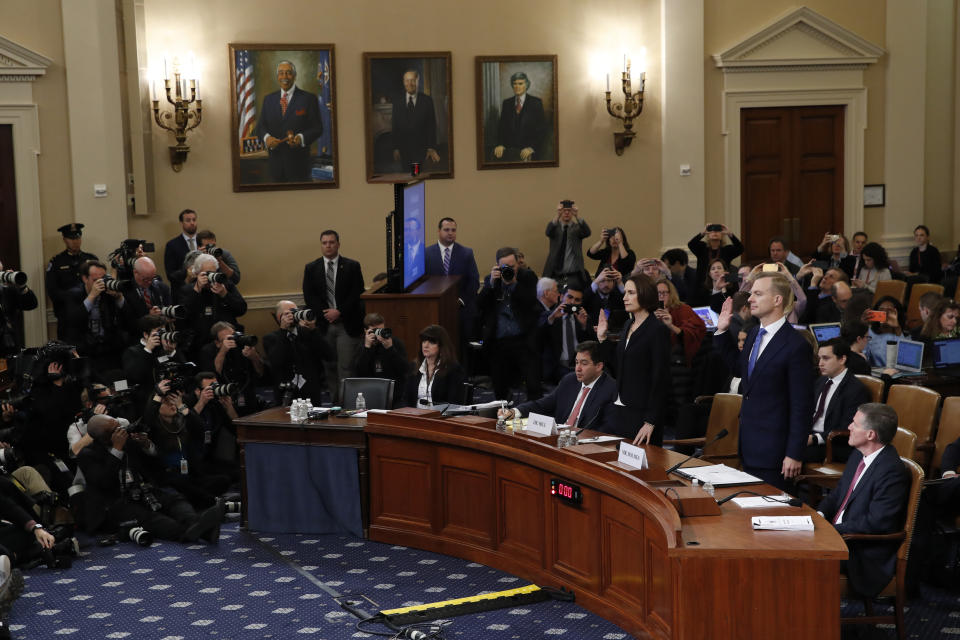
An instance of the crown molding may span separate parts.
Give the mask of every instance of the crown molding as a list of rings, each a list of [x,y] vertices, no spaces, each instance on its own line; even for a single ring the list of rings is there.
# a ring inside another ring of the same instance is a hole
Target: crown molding
[[[52,64],[52,60],[40,54],[30,50],[0,35],[0,82],[32,82],[46,73],[46,69]]]

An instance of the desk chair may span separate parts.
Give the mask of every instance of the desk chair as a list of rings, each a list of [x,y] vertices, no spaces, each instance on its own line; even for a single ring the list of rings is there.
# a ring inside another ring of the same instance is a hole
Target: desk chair
[[[724,438],[705,447],[700,455],[701,459],[715,463],[722,463],[739,469],[740,463],[738,451],[739,416],[742,399],[740,394],[718,393],[713,396],[705,437],[673,440],[665,440],[663,445],[685,445],[699,447],[703,447],[715,437],[723,429],[728,429],[728,435]],[[704,400],[710,397],[699,397],[698,401]]]
[[[835,489],[838,484],[846,464],[835,460],[833,456],[834,439],[839,438],[848,439],[849,431],[845,429],[830,432],[826,437],[825,460],[821,463],[806,463],[796,481],[807,481],[820,488]],[[899,426],[891,444],[897,450],[899,457],[913,458],[916,451],[917,436],[909,430]]]
[[[929,468],[933,450],[937,415],[941,399],[941,394],[925,387],[903,384],[894,384],[889,389],[886,404],[895,410],[899,419],[899,425],[915,433],[917,437],[917,453],[911,457],[925,468]]]
[[[878,282],[874,295],[873,301],[874,305],[880,299],[886,296],[890,296],[898,300],[903,305],[905,301],[905,295],[907,283],[901,280],[886,280]]]
[[[340,394],[343,410],[352,410],[356,408],[356,397],[358,393],[363,393],[367,409],[392,409],[395,382],[391,379],[375,378],[344,378],[340,384]]]
[[[841,575],[841,598],[860,598],[864,603],[866,616],[850,618],[841,618],[841,624],[866,624],[895,623],[899,640],[905,640],[906,636],[903,613],[903,608],[906,596],[906,574],[908,558],[924,476],[924,471],[918,464],[909,458],[901,457],[911,476],[911,485],[908,497],[907,510],[903,530],[889,534],[845,534],[841,537],[849,543],[868,544],[872,542],[882,542],[901,541],[897,553],[896,573],[891,581],[877,597],[894,597],[894,615],[886,616],[878,616],[874,614],[872,601],[852,592],[846,575]]]
[[[928,473],[928,478],[936,478],[940,477],[942,470],[940,469],[944,450],[946,446],[955,441],[960,435],[960,397],[946,397],[943,403],[930,466]]]
[[[911,330],[921,326],[922,322],[920,314],[919,303],[920,297],[927,293],[932,292],[943,295],[944,291],[944,287],[938,284],[924,283],[917,283],[912,286],[909,301],[907,305],[907,309],[906,328]]]
[[[882,402],[882,396],[884,387],[884,383],[881,379],[868,375],[859,374],[855,376],[867,389],[871,396],[871,402],[879,403]]]

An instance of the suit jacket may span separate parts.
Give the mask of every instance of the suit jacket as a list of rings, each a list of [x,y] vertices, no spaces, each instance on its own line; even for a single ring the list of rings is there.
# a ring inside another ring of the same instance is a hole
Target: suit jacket
[[[359,262],[338,255],[335,291],[335,299],[341,315],[340,319],[348,335],[356,337],[361,335],[365,306],[361,298],[365,286]],[[322,257],[305,266],[302,288],[306,305],[320,316],[322,311],[328,308],[325,263]],[[323,336],[327,333],[328,323],[319,316],[317,326]]]
[[[542,306],[536,296],[537,277],[529,270],[520,268],[517,272],[515,286],[511,296],[512,308],[516,318],[529,342],[532,348],[536,341],[536,329]],[[493,346],[496,342],[498,318],[498,300],[502,291],[502,285],[492,286],[488,275],[477,299],[478,309],[483,323],[482,335],[485,346]]]
[[[834,392],[826,409],[824,420],[824,439],[831,432],[847,429],[860,405],[871,401],[869,391],[855,376],[853,372],[848,370],[837,388]],[[814,412],[821,393],[828,378],[825,376],[821,376],[814,382],[813,393]]]
[[[171,290],[178,295],[186,279],[186,272],[183,266],[183,262],[189,252],[187,241],[183,238],[182,234],[179,234],[167,242],[164,253],[164,267]]]
[[[846,505],[842,522],[834,525],[839,533],[883,534],[896,532],[903,526],[911,480],[908,472],[892,445],[886,445],[861,476]],[[887,585],[895,573],[898,542],[882,543],[864,543],[850,542],[848,546],[850,554],[847,566],[847,573],[854,591],[866,597],[874,597]],[[863,455],[856,449],[850,456],[837,488],[829,494],[819,506],[819,511],[832,523],[846,495]]]
[[[30,288],[23,292],[13,287],[0,286],[0,356],[16,354],[22,345],[19,335],[23,324],[22,311],[35,309],[38,305],[38,301],[34,292]]]
[[[473,250],[455,242],[451,248],[449,275],[460,275],[460,298],[464,304],[464,309],[475,313],[477,293],[480,283],[478,269]],[[425,255],[425,271],[427,275],[444,275],[442,255],[439,244],[435,243],[426,248]]]
[[[584,305],[588,311],[589,321],[588,323],[590,327],[596,326],[601,310],[618,311],[624,311],[623,294],[618,288],[613,288],[605,299],[599,293],[589,290],[585,292]]]
[[[836,305],[831,296],[820,297],[821,292],[819,288],[805,288],[807,302],[801,322],[806,324],[819,323],[842,322],[842,312]]]
[[[292,147],[285,143],[280,144],[268,151],[268,162],[273,180],[277,182],[310,182],[311,161],[310,146],[324,133],[317,96],[296,87],[284,114],[280,104],[280,91],[273,92],[264,98],[257,129],[259,138],[263,139],[267,135],[281,139],[287,136],[288,131],[303,135],[303,147]]]
[[[220,297],[207,288],[198,293],[192,284],[186,284],[181,288],[180,303],[185,307],[186,315],[185,320],[178,320],[177,325],[180,330],[189,332],[189,336],[178,344],[178,348],[188,349],[192,357],[197,357],[202,346],[213,339],[210,333],[211,326],[219,321],[228,322],[239,329],[237,318],[245,314],[247,310],[247,303],[231,281],[225,284],[227,293],[224,297]]]
[[[111,351],[120,352],[129,342],[126,334],[123,311],[117,305],[117,301],[104,291],[93,304],[100,309],[100,320],[104,334],[98,338],[89,330],[90,314],[84,304],[87,292],[83,289],[69,291],[65,296],[63,325],[58,331],[63,340],[78,347],[78,351],[81,356],[92,356]]]
[[[320,400],[324,382],[324,373],[323,360],[336,360],[336,354],[318,330],[309,331],[299,326],[296,335],[292,340],[288,331],[279,329],[264,336],[263,345],[269,367],[275,383],[290,382],[298,373],[306,380],[301,391],[314,400]],[[282,396],[277,386],[277,399]],[[295,397],[303,397],[294,393]]]
[[[960,465],[960,438],[957,439],[946,447],[942,456],[941,462],[940,473],[951,470],[956,471]]]
[[[590,236],[592,232],[585,219],[571,221],[568,227],[567,238],[567,248],[572,247],[574,255],[573,271],[579,273],[584,280],[580,286],[589,285],[589,280],[583,263],[582,239]],[[546,260],[543,272],[543,277],[553,277],[562,273],[564,256],[559,255],[562,243],[563,225],[554,219],[548,223],[545,232],[550,241],[548,256]]]
[[[149,312],[153,306],[164,307],[172,304],[171,290],[169,286],[156,277],[148,288],[151,301],[150,307],[147,305],[141,289],[135,286],[123,293],[125,301],[124,310],[128,330],[132,336],[141,334],[137,325],[138,320]]]
[[[785,456],[802,461],[813,413],[812,398],[812,358],[810,345],[789,323],[785,323],[769,341],[757,361],[752,375],[747,378],[748,360],[760,327],[754,327],[749,333],[742,352],[737,349],[736,337],[728,331],[715,336],[715,343],[720,350],[720,354],[735,377],[742,377],[741,390],[743,396],[740,417],[739,452],[745,468],[768,469],[780,469]]]
[[[527,94],[524,100],[524,105],[520,113],[516,112],[514,96],[503,100],[497,133],[497,145],[506,147],[509,152],[503,156],[505,160],[519,160],[519,150],[529,147],[535,150],[533,160],[544,160],[543,153],[544,138],[547,132],[547,124],[543,104],[540,98]]]
[[[417,93],[415,105],[411,111],[406,105],[407,95],[405,92],[393,99],[392,106],[391,132],[393,143],[393,149],[400,152],[402,165],[405,170],[411,162],[423,163],[427,149],[437,149],[437,132],[436,115],[432,98],[421,92]]]
[[[542,350],[544,369],[544,373],[548,375],[552,373],[560,366],[570,367],[561,363],[561,356],[563,352],[563,323],[568,321],[563,317],[557,317],[551,325],[547,319],[554,309],[545,309],[541,314],[539,321],[540,343]],[[574,345],[587,340],[595,339],[588,317],[587,327],[583,327],[573,318],[574,335],[573,340]],[[571,358],[576,358],[576,352],[570,354]]]
[[[582,388],[581,382],[577,380],[576,374],[571,372],[562,378],[553,391],[537,400],[525,402],[518,406],[518,410],[524,415],[535,413],[553,416],[558,424],[564,424],[572,411]],[[580,411],[580,419],[577,426],[601,431],[610,426],[613,418],[611,408],[617,397],[617,382],[604,372],[595,382]]]
[[[463,384],[466,380],[464,369],[457,363],[455,363],[445,371],[438,371],[435,375],[430,391],[433,404],[452,403],[462,403],[464,391]],[[419,386],[424,374],[418,370],[406,379],[405,400],[406,406],[417,407]]]

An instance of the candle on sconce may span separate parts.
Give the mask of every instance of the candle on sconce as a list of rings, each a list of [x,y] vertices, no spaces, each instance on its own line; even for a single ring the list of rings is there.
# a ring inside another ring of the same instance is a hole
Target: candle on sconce
[[[610,92],[610,76],[608,72],[606,75],[606,91],[609,92]]]
[[[163,57],[164,63],[164,79],[166,80],[170,78],[169,73],[169,69],[168,58],[166,54],[165,53]]]
[[[195,80],[195,86],[196,98],[199,99],[200,97],[200,83],[199,78],[198,76]]]
[[[626,72],[627,70],[627,58],[626,54],[624,54],[623,59],[623,71]]]

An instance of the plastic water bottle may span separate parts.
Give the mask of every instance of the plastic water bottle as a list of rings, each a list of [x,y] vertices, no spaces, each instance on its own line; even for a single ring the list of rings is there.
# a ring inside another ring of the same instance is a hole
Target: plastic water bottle
[[[496,425],[496,431],[501,432],[507,432],[507,426],[506,419],[502,415],[498,413]]]
[[[712,497],[715,495],[715,490],[714,485],[708,481],[704,483],[703,487],[706,493]]]
[[[885,363],[887,368],[895,368],[897,359],[898,345],[897,341],[886,341]]]
[[[358,411],[366,411],[366,402],[362,392],[357,394],[355,405],[355,409]]]

